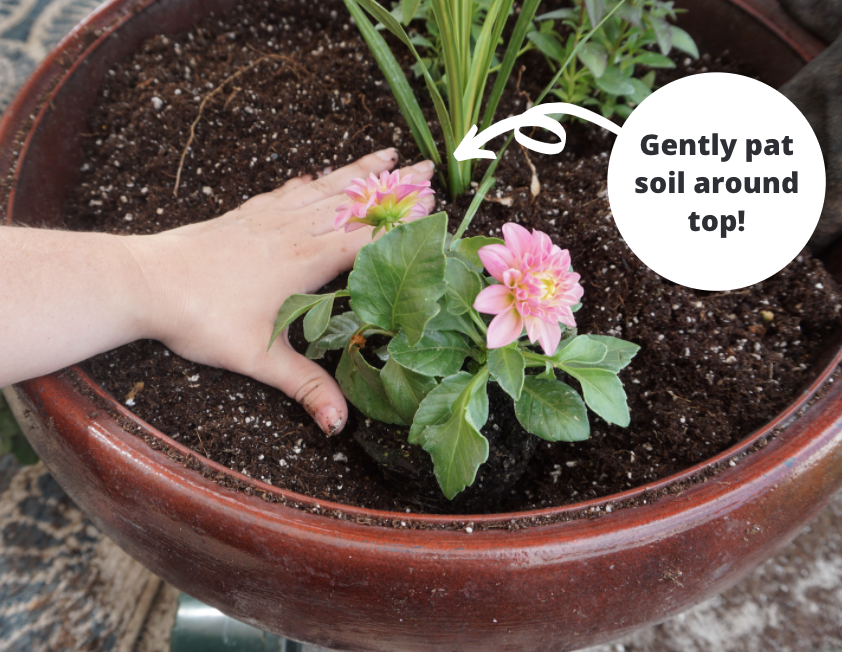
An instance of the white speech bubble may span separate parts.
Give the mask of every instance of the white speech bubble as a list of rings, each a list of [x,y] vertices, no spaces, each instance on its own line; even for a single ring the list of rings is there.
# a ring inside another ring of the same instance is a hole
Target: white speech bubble
[[[679,79],[661,88],[641,103],[627,120],[613,147],[608,170],[609,201],[618,229],[634,253],[655,272],[680,285],[702,290],[731,290],[758,283],[781,270],[798,255],[814,231],[823,206],[826,184],[823,157],[817,138],[803,114],[777,90],[751,78],[725,73],[707,73]],[[709,193],[698,192],[699,178],[709,179]],[[683,179],[683,192],[679,192],[679,180]],[[747,192],[759,186],[760,192]]]

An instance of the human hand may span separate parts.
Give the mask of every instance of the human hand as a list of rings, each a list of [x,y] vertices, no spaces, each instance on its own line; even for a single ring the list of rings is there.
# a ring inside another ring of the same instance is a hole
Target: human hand
[[[141,269],[148,286],[148,336],[161,341],[178,355],[196,362],[235,371],[275,387],[302,404],[329,436],[341,430],[347,421],[347,404],[335,380],[321,367],[293,350],[286,335],[266,351],[277,309],[290,294],[313,293],[341,273],[352,267],[358,250],[372,239],[370,227],[349,233],[333,231],[336,209],[345,199],[343,192],[352,180],[392,169],[399,158],[394,150],[389,149],[367,156],[320,179],[300,177],[269,193],[253,197],[237,209],[218,218],[150,236],[133,236],[124,240]],[[401,172],[428,181],[433,175],[433,163],[423,162]],[[432,209],[433,198],[422,200]]]

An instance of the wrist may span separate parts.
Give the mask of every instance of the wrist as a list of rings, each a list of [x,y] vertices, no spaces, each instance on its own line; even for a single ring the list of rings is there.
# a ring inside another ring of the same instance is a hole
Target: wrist
[[[179,320],[183,303],[176,290],[180,286],[177,280],[182,273],[182,261],[177,249],[165,234],[141,236],[114,236],[123,250],[126,267],[130,271],[129,290],[125,296],[128,303],[127,308],[130,313],[133,339],[154,339],[165,342]]]

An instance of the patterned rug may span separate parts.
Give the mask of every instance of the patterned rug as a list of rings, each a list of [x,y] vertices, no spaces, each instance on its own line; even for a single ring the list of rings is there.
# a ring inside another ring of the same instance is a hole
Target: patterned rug
[[[6,107],[19,87],[27,78],[37,64],[70,29],[100,4],[100,0],[0,0],[0,112]]]
[[[42,464],[20,468],[9,454],[0,458],[0,652],[70,651],[105,652],[132,648],[161,582],[100,533],[75,506]]]

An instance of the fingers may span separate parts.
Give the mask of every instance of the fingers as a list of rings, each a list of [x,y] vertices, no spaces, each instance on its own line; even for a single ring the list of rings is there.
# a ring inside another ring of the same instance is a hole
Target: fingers
[[[263,363],[250,373],[255,379],[277,388],[301,404],[314,419],[321,429],[329,436],[340,432],[345,426],[348,416],[347,404],[341,391],[333,377],[319,365],[294,351],[284,335],[274,343]]]
[[[313,236],[318,236],[334,231],[334,222],[336,215],[336,209],[341,203],[352,201],[344,194],[326,198],[307,207],[305,210],[312,211],[307,217],[306,223],[301,226]],[[401,178],[412,174],[413,182],[430,181],[436,168],[431,161],[422,161],[411,167],[401,168]],[[433,197],[423,198],[422,203],[430,209],[434,204]]]
[[[309,183],[313,180],[311,175],[305,175],[288,180],[284,185],[272,191],[268,194],[272,195],[277,198],[281,197],[288,194]]]
[[[370,174],[378,175],[385,171],[393,169],[398,160],[398,155],[394,147],[368,155],[322,178],[314,180],[305,186],[288,195],[285,208],[294,209],[303,207],[336,195],[342,194],[347,187],[351,185],[352,180],[358,178],[368,178]]]

